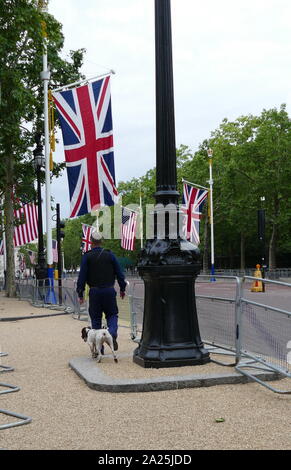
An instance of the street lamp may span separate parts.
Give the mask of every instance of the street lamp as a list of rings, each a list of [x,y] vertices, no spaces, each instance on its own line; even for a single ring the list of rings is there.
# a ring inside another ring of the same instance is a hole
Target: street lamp
[[[43,231],[42,214],[42,207],[41,184],[41,171],[45,164],[45,159],[42,152],[44,147],[40,143],[40,136],[36,136],[36,147],[33,151],[34,158],[32,163],[34,168],[36,172],[37,180],[37,193],[38,215],[38,262],[35,268],[36,280],[44,280],[47,276],[47,270],[46,259],[44,249]]]
[[[214,234],[213,213],[213,182],[212,169],[213,155],[213,151],[210,147],[207,151],[208,156],[209,160],[209,175],[210,197],[210,214],[211,236],[211,272],[212,278],[211,276],[211,281],[215,281],[214,274],[215,274],[214,255]]]
[[[165,228],[163,238],[158,235],[158,218],[160,209],[156,207],[154,211],[154,238],[146,241],[145,247],[141,252],[138,264],[138,270],[145,283],[145,295],[143,329],[141,340],[139,346],[134,352],[133,361],[139,365],[146,368],[176,367],[203,364],[209,361],[209,352],[204,348],[200,335],[195,300],[194,283],[201,267],[199,250],[196,246],[180,237],[177,228],[174,238],[169,207],[176,207],[175,214],[178,220],[178,209],[179,193],[177,189],[177,172],[176,157],[173,80],[171,18],[170,0],[155,0],[156,70],[156,188],[155,197],[157,204],[165,209]]]

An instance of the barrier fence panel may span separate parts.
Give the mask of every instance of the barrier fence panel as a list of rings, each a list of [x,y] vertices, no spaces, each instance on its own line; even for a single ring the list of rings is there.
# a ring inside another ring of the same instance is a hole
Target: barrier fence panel
[[[16,284],[16,288],[17,294],[20,300],[29,300],[33,298],[34,292],[35,281],[27,279],[28,280],[22,280],[17,282]]]
[[[216,276],[216,282],[209,282],[213,276],[207,275],[200,275],[196,281],[196,302],[200,331],[203,342],[207,345],[210,352],[217,354],[232,356],[236,356],[236,335],[237,311],[239,303],[240,289],[240,279],[234,276]],[[143,281],[139,279],[130,281],[129,298],[131,322],[131,336],[133,340],[137,342],[141,339],[144,307],[144,285]],[[212,358],[213,361],[223,365],[232,366],[237,362],[229,363],[222,363]]]
[[[212,357],[212,361],[223,365],[232,366],[237,362],[236,353],[236,329],[240,295],[241,283],[240,279],[235,276],[225,276],[221,275],[215,276],[215,281],[211,281],[214,276],[206,275],[199,275],[195,283],[197,312],[201,337],[205,345],[208,345],[209,352],[235,357],[235,362],[229,363],[223,363],[219,362]]]
[[[25,416],[18,413],[2,409],[0,409],[0,414],[2,414],[14,417],[20,419],[20,421],[16,421],[0,425],[0,430],[1,430],[22,425],[27,424],[28,424],[33,420],[29,417]],[[0,388],[4,388],[5,389],[0,391],[0,395],[8,394],[9,393],[18,392],[20,389],[20,387],[1,382],[0,383]],[[13,371],[14,369],[10,367],[4,366],[1,367],[5,369],[1,371],[0,372],[4,372]],[[1,352],[0,353],[0,357],[6,356],[9,354]]]
[[[280,377],[291,377],[291,359],[290,355],[291,343],[291,284],[268,280],[264,280],[265,284],[265,292],[250,294],[252,284],[258,282],[258,278],[247,276],[243,280],[243,290],[241,300],[241,313],[239,317],[239,362],[236,367],[238,371],[258,382],[275,392],[279,393],[290,394],[291,390],[284,390],[278,389],[260,380],[251,373],[252,369],[257,369],[273,371],[277,372]],[[278,305],[278,307],[270,304],[271,303]]]
[[[77,313],[78,315],[79,313],[80,307],[78,301],[77,294],[74,288],[72,287],[62,287],[62,301],[66,308],[73,314]]]
[[[210,351],[212,361],[227,366],[236,366],[237,371],[260,383],[273,391],[280,393],[291,393],[287,390],[279,390],[260,380],[251,373],[252,368],[276,372],[281,377],[291,377],[291,284],[248,276],[243,277],[216,275],[214,281],[212,275],[199,275],[195,283],[197,312],[202,340]],[[60,299],[58,286],[54,286],[55,305],[48,305],[47,300],[51,287],[44,282],[30,280],[18,282],[18,294],[21,299],[30,299],[34,305],[64,310],[68,313],[72,313],[73,318],[88,319],[88,312],[87,305],[80,306],[76,290],[75,282],[66,284],[62,288]],[[130,311],[131,337],[133,341],[139,342],[142,334],[144,303],[144,282],[139,278],[132,278],[128,290]],[[232,362],[217,362],[217,354],[231,356]],[[252,292],[252,287],[254,283],[257,288],[261,282],[264,287],[261,291]]]
[[[143,319],[144,309],[144,284],[142,280],[138,279],[139,280],[133,279],[130,283],[128,291],[129,303],[130,311],[131,333],[131,337],[133,341],[139,342],[141,336],[142,330]]]
[[[9,411],[4,409],[0,409],[0,413],[6,415],[19,419],[21,421],[17,421],[1,425],[0,426],[0,430],[2,430],[27,424],[29,424],[32,420],[32,418],[25,416],[21,414]]]
[[[43,307],[59,311],[64,311],[68,313],[76,314],[79,318],[83,312],[78,301],[78,297],[76,292],[75,283],[67,283],[60,288],[56,282],[54,286],[49,285],[49,279],[39,280],[35,280],[19,280],[16,285],[17,295],[20,300],[30,300],[35,307]]]

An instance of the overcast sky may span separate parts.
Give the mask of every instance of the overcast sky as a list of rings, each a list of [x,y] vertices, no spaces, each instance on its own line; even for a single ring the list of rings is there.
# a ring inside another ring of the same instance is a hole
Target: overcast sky
[[[264,108],[278,107],[285,102],[290,114],[291,82],[291,4],[290,0],[172,0],[172,18],[176,135],[177,148],[180,144],[188,145],[194,152],[226,116],[230,120],[246,114],[260,114]],[[49,11],[62,24],[65,38],[64,56],[72,49],[85,48],[87,52],[82,72],[89,78],[115,69],[116,74],[112,76],[111,84],[116,176],[117,182],[141,176],[155,165],[155,99],[154,0],[53,0],[49,1]],[[52,186],[52,194],[61,205],[61,217],[69,217],[69,201],[66,174],[61,180],[55,180]],[[64,161],[64,153],[61,139],[56,152],[56,161]]]

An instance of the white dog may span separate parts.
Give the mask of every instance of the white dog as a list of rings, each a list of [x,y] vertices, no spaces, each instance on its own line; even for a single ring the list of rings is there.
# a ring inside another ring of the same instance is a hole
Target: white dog
[[[118,360],[114,350],[112,337],[107,328],[104,328],[95,330],[85,326],[82,330],[81,335],[83,340],[88,343],[91,351],[92,357],[97,359],[97,363],[101,361],[101,348],[105,342],[110,348],[112,352],[114,360],[117,364]]]

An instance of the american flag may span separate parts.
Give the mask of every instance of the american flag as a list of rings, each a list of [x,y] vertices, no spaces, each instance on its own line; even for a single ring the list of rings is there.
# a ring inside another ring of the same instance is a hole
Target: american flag
[[[183,188],[183,202],[182,202],[184,206],[182,210],[184,214],[183,221],[183,233],[186,239],[192,242],[197,245],[199,245],[200,241],[199,233],[200,223],[203,207],[208,194],[208,190],[201,189],[194,187],[190,184],[184,183]]]
[[[37,252],[30,250],[28,250],[28,253],[30,261],[32,265],[36,264],[37,260]]]
[[[70,217],[76,217],[88,213],[93,209],[106,205],[111,206],[116,202],[118,194],[115,184],[114,156],[110,85],[110,77],[108,76],[100,80],[69,90],[52,93],[58,113],[62,130],[68,179],[70,196],[71,210]]]
[[[86,224],[82,224],[82,248],[83,254],[91,249],[91,243],[90,239],[92,232],[94,229],[94,227]]]
[[[137,218],[137,213],[133,211],[126,208],[122,207],[122,212],[121,235],[121,247],[127,250],[132,251],[134,250],[134,246],[136,234]]]
[[[54,240],[53,238],[52,243],[52,248],[53,258],[53,262],[56,263],[58,262],[58,247],[57,240]]]
[[[14,218],[18,225],[14,228],[14,247],[22,246],[35,240],[38,236],[38,215],[37,206],[33,203],[29,203],[24,205],[21,205],[19,209],[14,210]]]

